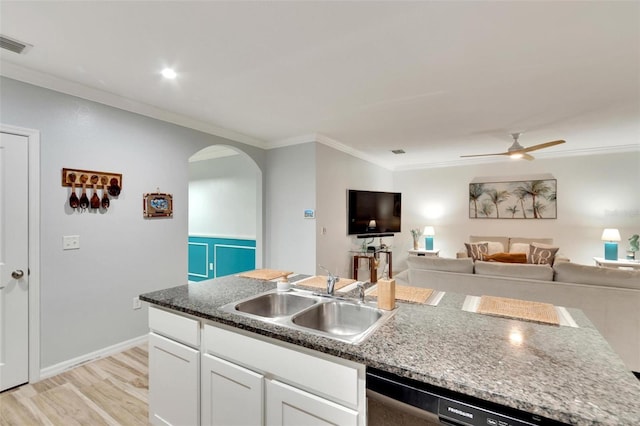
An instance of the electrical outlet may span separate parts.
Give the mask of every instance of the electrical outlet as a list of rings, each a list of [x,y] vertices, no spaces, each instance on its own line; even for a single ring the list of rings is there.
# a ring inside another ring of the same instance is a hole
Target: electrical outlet
[[[141,302],[138,296],[137,296],[133,298],[133,308],[134,310],[141,309]]]
[[[211,263],[209,263],[209,270],[212,271],[214,270],[214,265],[211,261]]]

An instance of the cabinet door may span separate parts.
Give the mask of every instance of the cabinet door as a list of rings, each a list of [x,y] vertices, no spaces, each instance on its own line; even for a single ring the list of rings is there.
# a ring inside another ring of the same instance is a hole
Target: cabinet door
[[[297,426],[302,425],[313,426],[338,425],[345,426],[358,424],[358,412],[283,383],[273,380],[266,380],[266,426]]]
[[[202,403],[202,425],[228,426],[263,425],[263,376],[252,371],[208,354],[203,354],[201,363],[202,377],[202,387],[201,391]]]
[[[199,351],[150,332],[149,339],[149,421],[155,425],[199,425]]]

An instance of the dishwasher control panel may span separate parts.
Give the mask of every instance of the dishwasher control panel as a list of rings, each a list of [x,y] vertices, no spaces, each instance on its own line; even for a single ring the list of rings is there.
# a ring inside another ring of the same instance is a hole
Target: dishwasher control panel
[[[477,407],[456,401],[440,397],[438,407],[438,414],[440,421],[446,424],[465,426],[536,426],[536,423],[531,423],[516,419]]]

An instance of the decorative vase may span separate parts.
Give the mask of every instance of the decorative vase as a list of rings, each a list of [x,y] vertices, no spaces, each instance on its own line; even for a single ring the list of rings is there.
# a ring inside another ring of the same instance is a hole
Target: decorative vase
[[[627,260],[635,260],[635,252],[631,250],[628,250],[626,256]]]
[[[419,248],[419,240],[416,238],[414,238],[413,241],[413,248],[414,250],[418,250]]]

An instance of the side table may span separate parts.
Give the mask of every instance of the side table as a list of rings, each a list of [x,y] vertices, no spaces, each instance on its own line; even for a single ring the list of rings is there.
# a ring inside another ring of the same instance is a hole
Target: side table
[[[353,255],[353,268],[352,275],[353,279],[358,280],[358,269],[360,259],[366,259],[368,263],[368,267],[370,274],[370,283],[377,283],[377,269],[379,258],[379,254],[382,253],[386,255],[386,262],[388,265],[388,275],[390,279],[392,276],[392,254],[391,250],[381,250],[374,252],[358,252]]]
[[[411,249],[409,250],[408,251],[409,255],[422,256],[430,256],[439,257],[439,249],[435,250],[415,249]]]
[[[596,266],[612,268],[627,268],[640,269],[640,260],[630,260],[624,259],[610,260],[606,260],[600,257],[594,257],[594,259]]]

